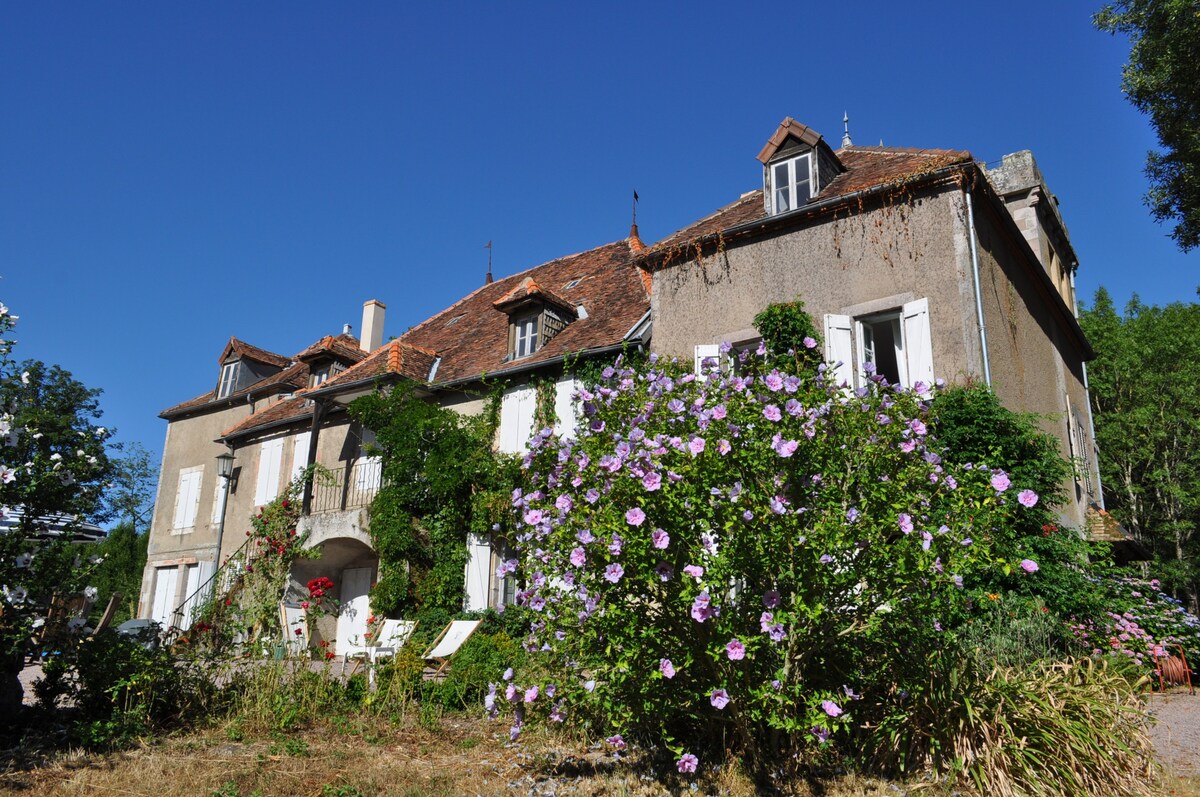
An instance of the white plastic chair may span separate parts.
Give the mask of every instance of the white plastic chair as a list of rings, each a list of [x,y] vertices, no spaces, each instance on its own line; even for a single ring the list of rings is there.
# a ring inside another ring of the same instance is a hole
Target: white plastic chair
[[[372,665],[381,657],[392,656],[405,644],[412,635],[417,625],[417,621],[384,619],[376,638],[363,645],[350,645],[344,653],[342,670],[344,674],[346,666],[351,660],[364,661]]]

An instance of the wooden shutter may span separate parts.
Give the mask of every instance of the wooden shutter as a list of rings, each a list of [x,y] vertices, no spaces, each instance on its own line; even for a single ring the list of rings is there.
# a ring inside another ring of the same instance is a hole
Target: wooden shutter
[[[836,384],[854,386],[853,325],[848,315],[826,314],[824,317],[825,355]]]
[[[919,380],[927,385],[934,383],[934,374],[928,300],[923,298],[905,304],[902,309],[901,318],[908,387],[912,385]]]
[[[492,572],[491,557],[491,547],[486,537],[474,534],[468,534],[468,559],[465,565],[464,611],[480,611],[489,608],[490,581]]]
[[[177,492],[173,527],[178,530],[195,527],[203,469],[202,465],[180,471],[179,483]]]
[[[557,383],[555,409],[557,421],[556,432],[563,438],[573,438],[577,422],[576,406],[572,396],[580,385],[574,378],[564,378]]]
[[[308,463],[310,436],[310,432],[303,432],[293,436],[293,459],[290,480],[294,480],[298,478]]]
[[[260,455],[255,497],[255,505],[262,505],[271,502],[279,493],[283,444],[283,438],[263,442],[260,449]]]

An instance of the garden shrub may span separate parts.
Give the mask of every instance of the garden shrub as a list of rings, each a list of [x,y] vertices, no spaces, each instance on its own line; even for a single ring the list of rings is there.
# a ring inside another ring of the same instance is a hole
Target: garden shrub
[[[72,660],[54,656],[44,666],[44,678],[35,684],[34,690],[43,706],[52,707],[59,703],[73,706],[70,725],[72,734],[78,742],[89,748],[110,748],[149,734],[189,723],[193,714],[203,715],[211,704],[214,688],[204,673],[186,661],[179,661],[165,648],[159,645],[152,629],[138,635],[122,635],[110,630],[85,640],[78,645]]]
[[[681,772],[694,771],[700,757],[726,748],[744,754],[753,765],[845,737],[924,674],[929,656],[949,643],[948,626],[966,615],[966,592],[994,567],[1020,578],[1037,579],[1037,562],[997,559],[992,541],[1038,498],[999,470],[947,463],[928,432],[935,385],[895,388],[877,376],[857,391],[831,383],[823,365],[793,373],[777,370],[761,350],[742,359],[735,374],[710,367],[700,377],[654,359],[641,371],[620,364],[604,370],[600,384],[579,393],[583,411],[576,439],[557,439],[547,430],[534,436],[525,463],[529,483],[512,497],[522,528],[515,541],[520,558],[502,564],[501,575],[521,569],[526,583],[517,600],[535,617],[526,647],[557,668],[560,677],[531,682],[523,672],[494,687],[488,705],[512,704],[514,737],[532,709],[554,720],[587,718],[619,748],[630,738],[672,750]]]

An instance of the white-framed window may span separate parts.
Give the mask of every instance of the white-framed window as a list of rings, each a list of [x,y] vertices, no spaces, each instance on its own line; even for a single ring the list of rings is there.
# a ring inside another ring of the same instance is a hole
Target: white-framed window
[[[200,465],[180,470],[173,522],[173,533],[178,534],[193,530],[195,526],[199,502],[204,466]]]
[[[832,365],[837,383],[855,386],[863,383],[868,363],[872,364],[874,372],[884,376],[889,383],[911,386],[918,381],[930,384],[934,381],[928,300],[924,298],[908,302],[893,310],[855,317],[827,313],[825,319],[826,358]]]
[[[276,439],[263,442],[261,446],[255,496],[255,505],[263,505],[269,503],[279,494],[280,486],[283,445],[283,438]]]
[[[234,361],[223,364],[220,377],[217,398],[224,398],[228,396],[234,391],[237,381],[239,361]]]
[[[805,153],[796,157],[771,164],[772,202],[773,213],[778,214],[800,207],[811,198],[813,182],[811,153]]]
[[[519,359],[530,355],[536,351],[538,344],[538,316],[535,314],[514,320],[514,344],[513,359]]]

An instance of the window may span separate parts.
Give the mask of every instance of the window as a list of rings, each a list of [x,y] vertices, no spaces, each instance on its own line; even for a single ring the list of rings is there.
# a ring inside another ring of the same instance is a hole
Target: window
[[[872,371],[885,377],[889,383],[910,386],[919,381],[931,384],[934,378],[928,304],[927,298],[906,303],[898,309],[856,317],[833,314],[825,315],[826,358],[834,365],[838,383],[854,386],[863,383],[870,363]]]
[[[792,210],[804,204],[811,198],[812,192],[811,157],[809,152],[797,157],[772,164],[771,169],[773,212],[777,214]]]
[[[220,377],[217,398],[224,398],[228,396],[234,391],[237,381],[239,361],[234,361],[223,364]]]
[[[192,530],[195,526],[200,495],[200,490],[204,466],[203,465],[180,470],[173,525],[173,533],[181,533]]]
[[[344,367],[339,363],[333,362],[313,369],[310,378],[310,387],[315,387],[324,383],[329,379],[337,375],[343,371]]]
[[[538,315],[531,315],[514,321],[514,343],[513,358],[518,359],[531,355],[537,349],[538,337]]]

